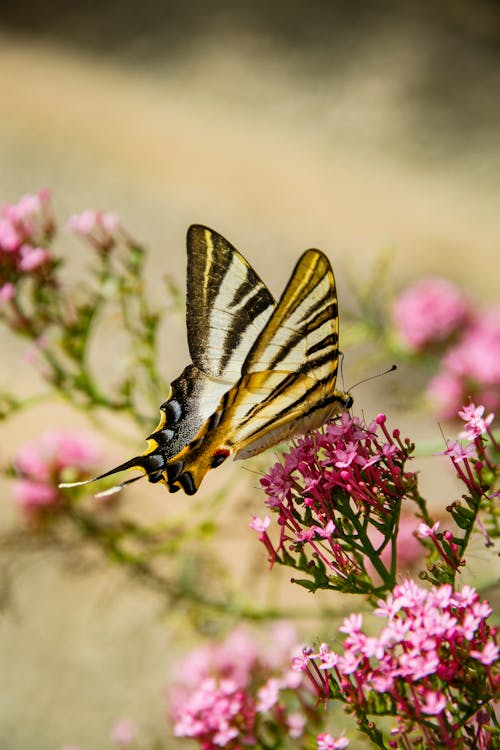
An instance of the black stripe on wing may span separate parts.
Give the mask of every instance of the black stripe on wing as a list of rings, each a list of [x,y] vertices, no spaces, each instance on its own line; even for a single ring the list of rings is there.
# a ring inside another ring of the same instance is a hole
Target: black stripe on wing
[[[188,344],[192,360],[198,369],[209,375],[226,379],[233,384],[241,374],[241,367],[248,353],[270,316],[275,305],[272,295],[257,274],[244,258],[222,235],[201,225],[193,225],[188,229],[187,242],[188,263],[187,268],[187,322]]]
[[[308,360],[308,350],[327,335],[338,334],[338,325],[337,302],[334,276],[328,259],[320,250],[309,250],[304,253],[297,263],[290,279],[273,313],[261,334],[253,345],[243,366],[243,374],[265,371],[279,370],[299,372]],[[332,350],[332,361],[336,356],[336,352]]]

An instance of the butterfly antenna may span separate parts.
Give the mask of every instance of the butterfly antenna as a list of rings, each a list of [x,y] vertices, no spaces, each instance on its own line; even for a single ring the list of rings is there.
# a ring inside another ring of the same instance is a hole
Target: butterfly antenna
[[[357,382],[352,386],[348,390],[349,393],[356,387],[364,383],[383,376],[387,374],[396,370],[398,365],[394,364],[391,367],[384,371],[368,377],[361,380]]]
[[[344,359],[344,353],[341,351],[338,352],[339,359],[340,379],[342,383],[342,388],[344,388],[344,375],[343,371]]]
[[[106,490],[104,490],[94,495],[95,498],[106,498],[115,494],[122,490],[125,487],[144,477],[142,473],[141,475],[131,478]]]

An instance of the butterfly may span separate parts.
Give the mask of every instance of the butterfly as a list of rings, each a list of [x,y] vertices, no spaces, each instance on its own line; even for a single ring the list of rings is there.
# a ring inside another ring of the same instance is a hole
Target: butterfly
[[[156,430],[148,437],[146,451],[97,477],[75,484],[85,484],[128,469],[140,469],[142,473],[101,494],[109,494],[146,475],[151,483],[163,482],[172,493],[182,488],[189,495],[195,494],[208,470],[219,466],[231,455],[236,459],[244,459],[295,435],[317,428],[352,405],[352,396],[335,389],[339,358],[338,340],[339,322],[335,279],[329,260],[321,250],[309,249],[299,258],[286,287],[277,303],[250,264],[222,235],[202,225],[192,225],[187,232],[187,338],[192,362],[171,385],[168,400],[160,407],[161,417]]]

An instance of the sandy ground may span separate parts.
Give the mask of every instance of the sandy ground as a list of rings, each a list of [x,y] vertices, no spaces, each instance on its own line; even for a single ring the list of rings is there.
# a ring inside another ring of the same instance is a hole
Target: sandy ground
[[[449,149],[445,131],[417,132],[405,95],[418,66],[417,50],[401,42],[397,47],[398,65],[393,65],[393,49],[383,45],[349,68],[344,79],[301,72],[295,60],[247,40],[198,48],[174,65],[138,70],[6,36],[0,37],[0,198],[10,200],[45,185],[52,189],[59,218],[91,206],[118,211],[133,234],[149,245],[152,294],[161,295],[160,275],[167,267],[183,285],[185,230],[190,223],[201,222],[220,230],[240,248],[278,294],[298,253],[312,245],[326,249],[336,266],[340,290],[348,272],[366,276],[382,250],[392,249],[394,279],[405,280],[420,274],[443,273],[466,285],[475,298],[487,304],[498,295],[500,155],[491,136],[471,139],[468,148]],[[0,748],[8,750],[56,750],[71,740],[86,750],[110,748],[109,726],[123,714],[140,723],[145,738],[165,737],[162,698],[173,647],[158,599],[126,580],[120,571],[91,567],[82,575],[67,570],[60,555],[26,555],[17,567],[13,598],[0,623],[0,656],[5,681],[0,702]],[[246,512],[225,553],[230,561],[245,543],[250,555],[240,563],[242,580],[251,581],[256,554],[247,533],[247,517],[261,508],[262,497],[251,491],[256,480],[236,466],[237,506]],[[22,363],[23,348],[2,333],[1,387],[33,388],[33,370]],[[41,406],[29,417],[29,434],[38,434],[48,425],[85,424],[61,406]],[[165,359],[166,375],[174,377],[187,356],[181,324],[171,335]],[[0,432],[2,458],[25,440],[27,419],[17,418]],[[426,417],[402,415],[403,425],[415,437],[428,436],[430,423]],[[80,245],[65,240],[58,246],[70,255],[77,275],[86,263]],[[385,408],[374,402],[378,388],[366,386],[359,393],[360,409]],[[230,477],[233,467],[222,468],[221,477],[207,481],[206,494]],[[151,491],[157,509],[170,498]],[[447,485],[431,491],[447,498]],[[7,525],[14,523],[12,512],[6,509]]]

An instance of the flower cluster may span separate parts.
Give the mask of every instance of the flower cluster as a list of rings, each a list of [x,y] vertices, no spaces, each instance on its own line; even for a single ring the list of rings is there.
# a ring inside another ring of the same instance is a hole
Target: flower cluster
[[[278,738],[301,740],[307,720],[313,721],[314,696],[302,675],[290,669],[290,659],[297,642],[295,632],[289,625],[283,623],[275,626],[270,636],[273,646],[269,653],[263,653],[248,633],[241,628],[234,631],[220,644],[212,643],[194,651],[181,665],[182,681],[170,693],[169,699],[175,736],[195,739],[203,750],[215,750],[220,747],[236,750],[244,746],[268,746],[264,738],[274,737],[272,746],[278,748]]]
[[[0,301],[10,301],[15,295],[19,280],[30,275],[47,276],[52,269],[54,262],[47,248],[55,229],[55,225],[51,205],[51,196],[48,190],[43,189],[34,194],[26,194],[15,204],[6,203],[0,206]]]
[[[460,406],[470,398],[479,398],[488,408],[495,409],[500,406],[500,314],[498,309],[474,311],[462,291],[446,279],[424,279],[413,284],[398,297],[393,306],[393,319],[400,338],[408,349],[414,353],[440,355],[440,370],[429,384],[428,393],[438,405],[442,418],[452,418]]]
[[[14,484],[14,491],[16,503],[30,523],[36,524],[51,515],[67,502],[68,497],[58,489],[58,483],[70,478],[76,481],[87,476],[98,465],[99,453],[96,443],[86,436],[64,430],[54,431],[45,432],[39,439],[24,445],[16,454],[13,462],[17,478]]]
[[[276,560],[304,571],[310,580],[296,581],[308,588],[334,588],[365,593],[372,588],[371,571],[373,567],[384,583],[392,588],[396,571],[396,538],[402,498],[413,498],[416,488],[416,475],[404,469],[412,447],[408,440],[402,441],[397,429],[391,435],[386,426],[386,417],[382,413],[367,427],[345,412],[340,421],[327,424],[324,429],[300,438],[293,449],[260,480],[267,495],[266,505],[278,515],[279,543],[273,544],[268,534],[269,518],[254,518],[251,525],[267,548],[271,562]]]
[[[294,668],[307,674],[319,698],[339,698],[359,717],[389,714],[398,717],[398,723],[392,732],[391,747],[410,747],[417,736],[425,738],[423,746],[452,748],[456,750],[474,747],[487,748],[490,735],[489,719],[493,717],[492,701],[499,697],[500,681],[498,662],[497,630],[489,626],[486,621],[492,610],[488,602],[481,599],[475,590],[467,586],[458,591],[448,584],[425,590],[410,580],[395,587],[385,600],[380,600],[374,614],[387,621],[379,636],[370,636],[362,631],[363,619],[361,615],[352,615],[345,619],[340,631],[346,635],[342,651],[336,652],[325,643],[321,644],[317,653],[305,648],[293,661]]]
[[[467,487],[467,493],[462,495],[461,501],[455,501],[448,508],[459,529],[470,529],[476,524],[484,538],[486,547],[494,546],[489,534],[498,535],[498,513],[495,503],[500,495],[500,467],[498,461],[500,447],[491,428],[494,417],[493,413],[486,415],[484,405],[476,406],[472,403],[458,411],[465,424],[460,436],[467,444],[457,440],[446,440],[446,449],[440,453],[450,458],[458,478]],[[452,537],[448,531],[441,535],[441,541],[446,550],[440,549],[440,541],[436,533],[437,525],[429,529],[421,528],[421,535],[429,537],[440,552],[441,557],[461,555],[457,537]],[[468,536],[466,532],[462,542]],[[479,517],[480,511],[484,519]]]

